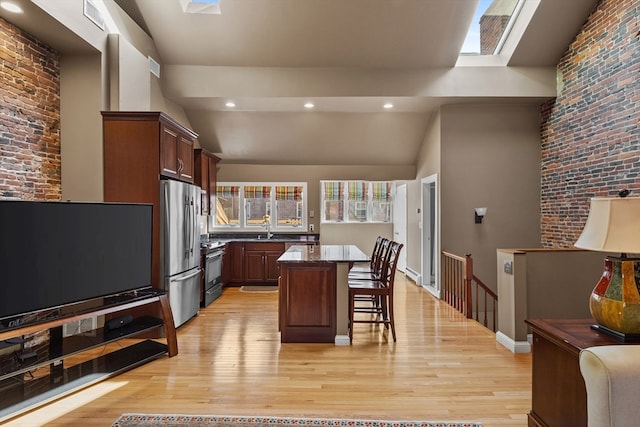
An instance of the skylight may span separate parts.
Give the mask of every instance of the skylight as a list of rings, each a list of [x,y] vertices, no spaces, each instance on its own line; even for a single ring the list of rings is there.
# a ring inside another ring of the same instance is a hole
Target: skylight
[[[185,13],[212,14],[221,14],[220,4],[220,0],[181,0],[182,7]]]
[[[512,19],[516,17],[516,6],[524,0],[480,0],[475,14],[460,53],[463,55],[492,55],[498,53],[501,46],[503,36],[506,36],[510,27]]]

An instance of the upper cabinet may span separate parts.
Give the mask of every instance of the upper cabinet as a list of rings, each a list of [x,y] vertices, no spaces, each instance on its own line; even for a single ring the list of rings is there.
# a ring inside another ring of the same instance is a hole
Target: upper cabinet
[[[121,202],[148,203],[154,206],[153,212],[152,283],[157,287],[161,287],[159,238],[160,234],[160,187],[159,182],[162,176],[166,176],[193,183],[193,143],[198,136],[162,112],[129,112],[109,111],[102,112],[103,120],[104,202]]]
[[[165,120],[160,122],[160,164],[161,174],[165,176],[178,179],[182,181],[194,183],[194,142],[197,136],[192,132],[185,128],[178,126],[174,123]]]
[[[194,170],[195,184],[201,187],[202,193],[202,214],[207,215],[213,212],[215,203],[217,179],[216,180],[217,164],[220,159],[216,156],[202,149],[194,149]]]

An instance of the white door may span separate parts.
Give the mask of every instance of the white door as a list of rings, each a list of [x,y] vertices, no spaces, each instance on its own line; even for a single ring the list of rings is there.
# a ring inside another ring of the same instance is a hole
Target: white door
[[[406,266],[406,256],[407,250],[406,246],[407,234],[407,185],[405,184],[397,186],[396,191],[393,209],[393,220],[394,236],[393,240],[404,245],[399,257],[397,267],[399,271],[405,272]]]
[[[439,252],[440,254],[438,235],[438,210],[437,175],[432,175],[421,180],[421,214],[422,258],[421,267],[422,271],[421,280],[422,286],[427,290],[439,298],[440,290],[438,278]]]

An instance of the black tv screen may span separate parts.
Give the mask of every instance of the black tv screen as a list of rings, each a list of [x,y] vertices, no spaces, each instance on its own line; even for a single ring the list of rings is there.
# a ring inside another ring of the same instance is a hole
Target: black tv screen
[[[25,314],[100,297],[107,296],[151,286],[152,214],[152,205],[138,204],[16,201],[0,200],[0,318]]]

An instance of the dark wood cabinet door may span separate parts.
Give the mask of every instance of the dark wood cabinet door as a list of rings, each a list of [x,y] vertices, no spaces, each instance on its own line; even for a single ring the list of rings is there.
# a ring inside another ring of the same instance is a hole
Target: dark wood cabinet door
[[[231,273],[230,281],[236,283],[240,283],[244,281],[244,243],[231,243],[230,245],[231,257],[232,259],[230,267]]]
[[[163,125],[161,126],[160,147],[160,171],[162,175],[175,178],[179,178],[179,173],[178,168],[179,164],[178,159],[179,155],[178,150],[178,133],[174,128]]]
[[[209,159],[201,148],[194,150],[194,183],[201,187],[201,211],[202,215],[208,215],[210,211],[209,182]]]
[[[245,267],[245,282],[265,282],[265,255],[263,251],[256,251],[246,250],[244,255]]]
[[[177,137],[178,163],[178,178],[183,181],[194,183],[194,166],[193,147],[194,141],[179,133]]]
[[[281,275],[279,283],[279,322],[281,334],[281,342],[334,342],[336,331],[336,263],[283,263],[281,267]]]
[[[265,281],[273,282],[277,282],[280,274],[279,266],[277,262],[278,258],[282,255],[283,251],[266,251],[265,254]]]
[[[208,164],[208,185],[207,204],[209,207],[209,212],[214,213],[216,208],[216,198],[217,176],[217,168],[218,158],[213,156],[207,156]]]

